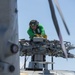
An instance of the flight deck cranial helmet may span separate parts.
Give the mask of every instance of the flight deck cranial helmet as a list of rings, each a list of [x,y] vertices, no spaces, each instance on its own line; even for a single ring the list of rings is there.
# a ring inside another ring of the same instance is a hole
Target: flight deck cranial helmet
[[[39,24],[40,23],[36,20],[31,20],[29,24],[30,28],[32,26],[38,26]]]

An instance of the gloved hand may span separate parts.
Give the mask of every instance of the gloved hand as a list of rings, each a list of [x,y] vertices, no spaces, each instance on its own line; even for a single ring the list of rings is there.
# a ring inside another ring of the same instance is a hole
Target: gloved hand
[[[35,34],[35,37],[41,37],[41,35],[37,34]]]
[[[47,35],[43,35],[42,37],[46,39],[47,39]]]
[[[35,37],[42,37],[46,39],[47,39],[47,35],[45,35],[35,34]]]

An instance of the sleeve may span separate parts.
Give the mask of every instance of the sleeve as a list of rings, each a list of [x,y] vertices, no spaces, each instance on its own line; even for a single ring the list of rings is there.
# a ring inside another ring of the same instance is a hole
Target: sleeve
[[[35,35],[31,29],[29,28],[27,31],[28,34],[30,38],[33,38]]]
[[[45,35],[45,31],[42,25],[40,25],[41,33],[41,35]]]

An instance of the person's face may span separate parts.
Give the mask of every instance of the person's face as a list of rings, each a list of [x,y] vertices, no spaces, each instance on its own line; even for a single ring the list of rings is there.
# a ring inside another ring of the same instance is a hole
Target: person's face
[[[36,30],[37,26],[35,25],[30,27],[34,30]]]

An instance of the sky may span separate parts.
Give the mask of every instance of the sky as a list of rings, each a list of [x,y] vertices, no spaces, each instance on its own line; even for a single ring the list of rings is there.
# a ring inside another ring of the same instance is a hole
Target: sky
[[[53,22],[51,17],[51,13],[49,7],[48,0],[18,0],[17,4],[18,6],[18,25],[19,39],[24,39],[29,40],[29,36],[28,36],[27,32],[29,25],[30,20],[34,19],[38,21],[39,21],[40,24],[43,25],[44,28],[49,40],[54,40],[54,39],[58,40],[58,38]],[[58,12],[55,6],[55,3],[54,5],[56,14],[58,21],[62,36],[63,36],[63,40],[66,41],[68,41],[72,43],[73,44],[75,44],[75,30],[74,32],[75,28],[75,0],[58,0],[59,4],[63,14],[68,27],[70,31],[70,36],[68,35],[66,31],[62,21]],[[72,59],[69,58],[68,60],[65,59],[60,57],[58,58],[54,57],[54,62],[55,62],[54,66],[54,70],[71,70],[75,71],[75,60],[74,58]],[[20,67],[22,67],[24,62],[24,57],[20,57]],[[47,56],[46,59],[48,61],[52,61],[48,59],[51,59],[51,57]],[[69,51],[74,54],[75,54],[75,49],[73,50]],[[30,60],[30,58],[29,58],[27,63],[27,65]],[[48,68],[51,69],[51,67],[49,64]]]

